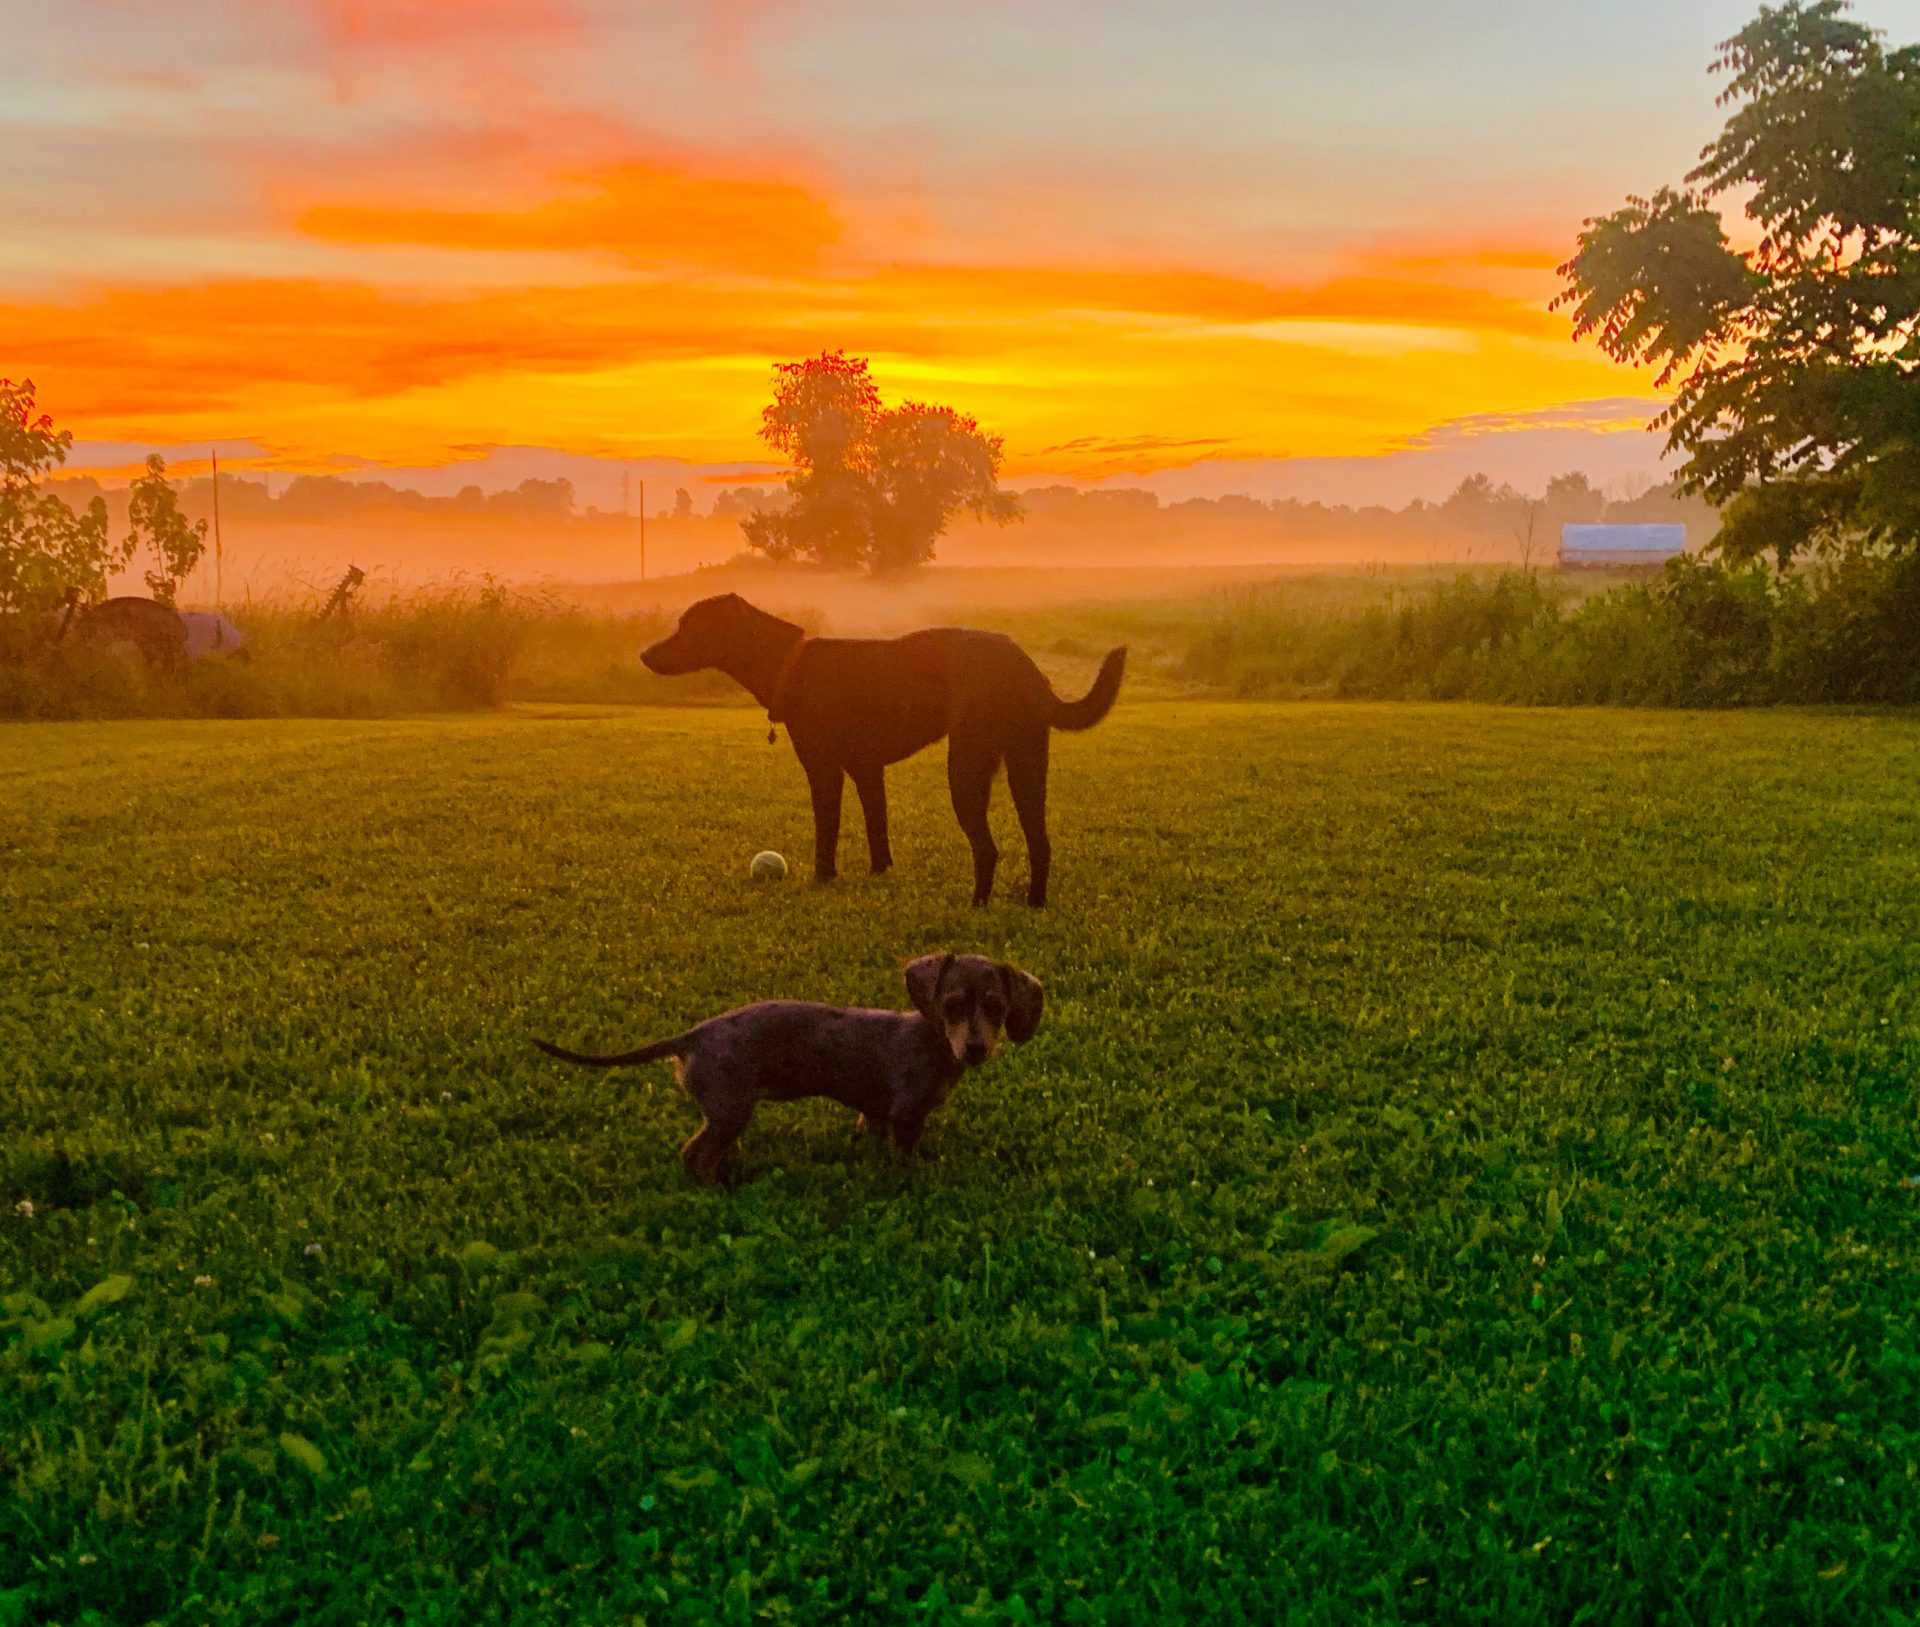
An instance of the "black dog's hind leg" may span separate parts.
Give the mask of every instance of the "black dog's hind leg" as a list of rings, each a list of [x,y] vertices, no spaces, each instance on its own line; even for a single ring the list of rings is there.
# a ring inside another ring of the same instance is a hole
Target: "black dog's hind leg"
[[[992,837],[988,815],[992,784],[997,767],[996,757],[982,748],[967,749],[956,744],[950,747],[948,763],[950,795],[954,812],[972,850],[975,874],[974,905],[983,906],[990,901],[999,852]]]
[[[1049,735],[1043,728],[1035,740],[1024,741],[1008,750],[1006,760],[1009,790],[1021,825],[1029,855],[1030,873],[1028,904],[1036,909],[1046,905],[1051,856],[1046,813]]]
[[[888,811],[883,767],[873,767],[849,771],[861,804],[864,817],[872,872],[879,875],[888,871],[892,865],[888,824]]]

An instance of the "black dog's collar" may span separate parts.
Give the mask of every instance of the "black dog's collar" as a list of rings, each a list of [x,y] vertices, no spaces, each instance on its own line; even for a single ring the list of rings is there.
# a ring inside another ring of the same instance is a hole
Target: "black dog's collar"
[[[769,697],[767,712],[769,723],[769,745],[776,739],[774,725],[787,721],[786,709],[789,689],[798,659],[807,642],[804,636],[796,642],[777,672]]]

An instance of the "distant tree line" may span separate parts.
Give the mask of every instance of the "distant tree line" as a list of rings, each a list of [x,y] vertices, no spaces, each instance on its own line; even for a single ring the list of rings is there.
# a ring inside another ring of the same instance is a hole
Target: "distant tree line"
[[[1238,495],[1165,501],[1147,488],[1046,485],[1018,493],[1024,513],[1043,524],[1178,538],[1186,527],[1221,524],[1264,529],[1276,539],[1471,538],[1522,552],[1530,535],[1539,561],[1550,560],[1562,523],[1683,520],[1703,543],[1718,522],[1705,500],[1681,498],[1670,485],[1628,486],[1608,492],[1579,471],[1555,477],[1536,495],[1477,473],[1440,501],[1415,499],[1400,507],[1335,504],[1288,498],[1269,501]],[[559,524],[617,521],[621,516],[577,505],[568,480],[527,480],[511,490],[487,493],[472,485],[451,497],[433,497],[385,482],[300,475],[273,492],[260,476],[221,475],[220,507],[225,521],[346,524],[398,519]],[[735,521],[788,513],[794,500],[783,486],[744,485],[719,489],[704,516],[684,487],[654,518],[679,522]],[[129,488],[109,488],[90,477],[70,477],[46,488],[77,514],[99,499],[116,518],[125,513]],[[212,512],[212,481],[201,475],[177,483],[179,510],[195,524]]]
[[[1269,529],[1275,537],[1381,539],[1415,536],[1466,537],[1507,545],[1523,555],[1531,546],[1537,563],[1551,560],[1561,526],[1568,523],[1635,523],[1658,521],[1687,523],[1696,540],[1706,542],[1718,523],[1712,507],[1702,500],[1682,497],[1671,484],[1629,483],[1611,493],[1577,470],[1551,478],[1539,495],[1527,494],[1482,473],[1465,478],[1443,501],[1415,499],[1402,506],[1332,504],[1289,498],[1266,501],[1238,494],[1162,502],[1154,492],[1139,488],[1082,488],[1060,485],[1026,489],[1020,497],[1029,516],[1079,526],[1125,529],[1228,523]]]
[[[509,490],[488,493],[470,484],[451,497],[435,497],[385,482],[350,480],[334,476],[301,475],[284,482],[278,491],[271,490],[266,478],[223,473],[218,487],[222,517],[297,523],[328,523],[399,516],[426,519],[464,519],[560,523],[576,517],[574,486],[566,479],[528,479]],[[90,477],[71,477],[58,482],[59,493],[71,504],[84,505],[98,496],[114,508],[125,494]],[[178,495],[183,511],[202,519],[211,514],[214,482],[206,475],[181,481]]]

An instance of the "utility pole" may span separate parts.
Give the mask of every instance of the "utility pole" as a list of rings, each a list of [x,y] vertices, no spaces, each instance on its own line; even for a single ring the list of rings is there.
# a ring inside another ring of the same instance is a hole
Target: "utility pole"
[[[644,478],[640,477],[638,481],[640,510],[639,514],[640,526],[639,533],[641,582],[646,581],[646,511]]]
[[[216,610],[223,607],[223,545],[220,521],[219,498],[219,476],[217,456],[217,448],[211,449],[212,469],[213,520],[216,546]]]

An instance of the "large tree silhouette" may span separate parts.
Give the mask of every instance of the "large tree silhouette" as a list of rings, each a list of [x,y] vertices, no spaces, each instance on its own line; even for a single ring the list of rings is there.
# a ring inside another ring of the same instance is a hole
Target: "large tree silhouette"
[[[1840,0],[1769,7],[1724,45],[1713,70],[1730,76],[1721,100],[1734,110],[1681,188],[1666,188],[1586,224],[1574,256],[1561,269],[1577,335],[1590,335],[1615,359],[1656,366],[1660,385],[1679,384],[1674,404],[1656,420],[1683,461],[1680,485],[1728,508],[1716,546],[1734,561],[1868,543],[1910,553],[1920,546],[1920,94],[1920,48],[1888,49],[1878,33],[1849,19]],[[1751,254],[1732,248],[1715,204],[1739,196],[1760,240]]]
[[[884,409],[866,360],[831,351],[801,362],[777,364],[774,401],[764,410],[761,437],[792,462],[786,509],[749,515],[741,524],[748,544],[773,559],[872,569],[876,574],[906,569],[928,561],[952,517],[963,510],[1002,524],[1021,517],[1018,499],[998,486],[1003,440],[984,433],[972,418],[948,408],[912,402]]]

